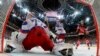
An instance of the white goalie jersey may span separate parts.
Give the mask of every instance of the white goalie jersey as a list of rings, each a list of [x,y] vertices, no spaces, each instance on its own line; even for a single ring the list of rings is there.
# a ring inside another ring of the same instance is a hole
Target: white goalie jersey
[[[18,42],[22,42],[26,37],[28,32],[33,28],[36,26],[40,26],[41,27],[46,31],[48,36],[49,36],[49,32],[48,28],[45,23],[44,23],[40,20],[35,17],[32,17],[24,21],[21,28],[19,33],[18,34]]]
[[[32,29],[33,27],[38,26],[39,26],[45,29],[45,31],[47,27],[46,24],[41,21],[35,17],[31,17],[33,18],[27,19],[27,20],[23,22],[21,30],[23,30],[21,31],[26,33]]]

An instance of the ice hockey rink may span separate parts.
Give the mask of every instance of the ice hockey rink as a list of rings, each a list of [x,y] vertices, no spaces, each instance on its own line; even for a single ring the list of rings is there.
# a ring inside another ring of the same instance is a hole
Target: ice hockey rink
[[[31,51],[23,53],[9,53],[3,54],[5,53],[1,54],[0,55],[1,56],[58,56],[56,55],[55,55],[47,51],[45,51],[47,52],[43,51],[43,49],[39,47],[36,47],[31,50]],[[73,52],[74,52],[73,56],[96,56],[96,50],[97,52],[96,47],[95,45],[94,47],[94,45],[90,47],[90,51],[85,44],[82,45],[81,45],[77,48],[79,49],[75,49],[75,45],[73,48]]]
[[[30,52],[20,53],[0,53],[0,56],[58,56],[53,54],[52,53],[43,51],[44,50],[39,47],[35,47],[37,48],[33,48]],[[75,45],[73,48],[73,52],[74,52],[73,56],[96,56],[96,52],[97,50],[96,46],[91,46],[89,51],[86,45],[80,45],[78,49],[75,49]],[[94,3],[93,7],[94,7],[97,17],[98,18],[100,17],[100,12],[98,12],[100,9],[100,4],[99,0],[96,0]],[[0,9],[1,10],[0,12],[1,13],[2,10],[3,12],[4,13],[6,12],[4,11],[3,10],[3,9],[4,8]],[[6,6],[2,6],[5,8],[8,7],[10,7],[8,5],[5,7]],[[9,4],[11,2],[7,3]],[[11,0],[7,0],[9,1],[10,1]],[[100,19],[97,20],[99,20],[100,22]],[[5,17],[4,15],[3,17]],[[0,30],[1,32],[1,28]],[[1,16],[3,15],[0,15]],[[2,18],[0,18],[0,19],[1,19]]]

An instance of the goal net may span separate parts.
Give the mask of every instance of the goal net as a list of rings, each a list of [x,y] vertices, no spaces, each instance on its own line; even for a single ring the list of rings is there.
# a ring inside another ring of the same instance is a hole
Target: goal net
[[[3,28],[3,24],[4,24],[7,11],[10,5],[12,0],[0,0],[0,52],[2,52],[2,34],[1,33],[3,29],[1,28]]]

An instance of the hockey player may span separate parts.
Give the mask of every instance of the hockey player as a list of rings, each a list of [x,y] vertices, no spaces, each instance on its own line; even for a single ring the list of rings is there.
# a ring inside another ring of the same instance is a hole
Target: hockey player
[[[88,33],[88,28],[86,28],[84,21],[85,20],[81,20],[80,25],[79,23],[76,31],[78,33],[79,37],[80,40],[82,40],[87,37]],[[78,43],[76,48],[76,50],[79,45],[80,41],[79,40],[77,41]]]
[[[27,17],[25,22],[24,20],[21,30],[21,36],[19,33],[20,39],[23,33],[27,35],[23,35],[26,37],[22,39],[23,40],[19,39],[19,42],[22,41],[22,45],[24,46],[25,50],[30,50],[34,47],[37,46],[41,46],[44,50],[48,50],[52,51],[52,50],[54,46],[54,45],[51,40],[50,40],[47,32],[45,32],[49,30],[47,30],[47,26],[41,21],[35,17],[35,14],[32,15],[31,12]]]
[[[63,23],[61,23],[58,19],[56,22],[55,31],[56,29],[57,38],[57,42],[64,42],[65,38],[65,35],[66,33],[64,29]]]
[[[84,21],[83,19],[80,23],[80,25],[79,23],[76,31],[78,34],[80,39],[85,38],[88,33],[87,29],[88,30],[88,28],[86,28]]]
[[[49,11],[45,13],[47,18],[52,21],[52,20],[56,22],[55,28],[56,34],[56,39],[55,37],[56,41],[56,42],[60,43],[58,42],[64,42],[65,38],[65,36],[66,32],[65,32],[63,24],[60,20],[61,19],[63,19],[59,17],[59,13],[56,11]]]
[[[56,45],[50,40],[48,32],[45,31],[48,31],[48,27],[45,25],[47,24],[45,24],[41,21],[38,19],[37,20],[37,16],[36,18],[34,12],[33,14],[31,13],[29,14],[28,15],[25,21],[23,22],[22,27],[19,34],[18,35],[18,42],[22,43],[23,46],[25,50],[31,50],[33,47],[40,46],[46,51],[50,51],[53,52],[58,55],[66,55],[66,49],[67,51],[66,46],[65,44],[57,45]]]
[[[49,51],[52,52],[57,55],[72,55],[73,53],[73,52],[69,54],[67,54],[68,52],[67,48],[69,48],[73,46],[69,44],[68,45],[68,47],[66,47],[67,45],[65,43],[58,45],[60,44],[54,44],[49,37],[48,32],[46,32],[48,29],[49,28],[45,25],[47,24],[45,24],[41,21],[38,19],[37,20],[37,16],[36,18],[34,13],[28,13],[28,14],[25,21],[23,23],[19,33],[18,32],[17,40],[19,40],[15,43],[14,41],[15,45],[15,47],[11,45],[7,45],[7,47],[10,47],[6,50],[9,52],[15,52],[13,51],[17,52],[15,51],[20,52],[25,52],[32,49],[33,48],[37,46],[38,46],[42,47],[45,51]]]

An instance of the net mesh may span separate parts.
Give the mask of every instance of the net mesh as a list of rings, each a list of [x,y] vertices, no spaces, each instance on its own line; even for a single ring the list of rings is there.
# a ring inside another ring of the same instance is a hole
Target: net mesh
[[[2,36],[1,31],[2,33],[2,27],[5,20],[6,14],[7,11],[10,5],[12,0],[0,0],[0,52],[1,52],[1,48],[2,44],[1,43],[2,43],[1,39],[2,41]]]

